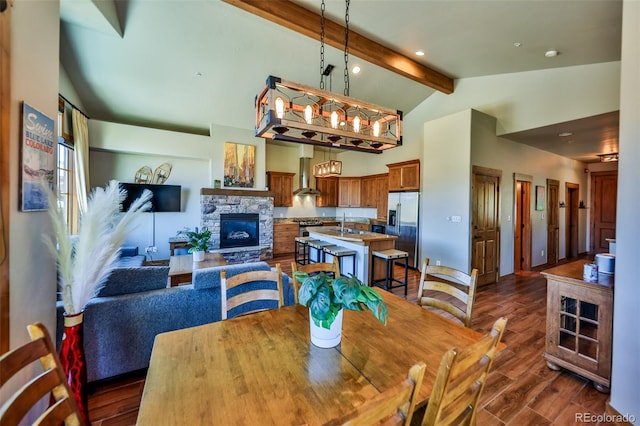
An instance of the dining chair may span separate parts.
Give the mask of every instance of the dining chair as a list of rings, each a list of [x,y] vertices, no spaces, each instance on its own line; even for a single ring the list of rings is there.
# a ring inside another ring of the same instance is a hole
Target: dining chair
[[[495,321],[491,331],[480,340],[461,350],[454,348],[443,354],[421,426],[450,425],[476,425],[476,418],[477,406],[499,344],[507,322],[506,318],[502,317]]]
[[[468,274],[448,266],[434,265],[429,265],[429,258],[424,258],[418,291],[418,305],[432,307],[446,312],[461,321],[466,327],[470,327],[471,323],[476,291],[478,270],[474,269]]]
[[[366,402],[350,413],[342,417],[331,421],[324,426],[335,425],[366,426],[377,424],[392,425],[410,425],[412,419],[425,372],[427,366],[423,363],[419,363],[412,366],[409,371],[408,377],[401,382]]]
[[[283,286],[281,265],[278,263],[275,267],[275,271],[270,270],[252,271],[241,273],[227,278],[225,269],[220,272],[221,282],[221,314],[223,320],[234,317],[271,309],[269,306],[274,306],[273,302],[277,302],[278,309],[284,305],[283,292]],[[231,310],[237,309],[235,313]]]
[[[39,322],[27,326],[31,341],[2,355],[0,359],[0,390],[19,371],[21,376],[32,377],[13,394],[8,396],[6,401],[0,409],[0,425],[18,425],[26,414],[41,400],[51,394],[52,403],[42,410],[34,424],[51,424],[82,425],[83,421],[76,402],[68,385],[66,376],[62,368],[50,336],[45,326]],[[29,372],[36,371],[32,365],[38,359],[43,371],[35,374]]]
[[[340,267],[338,258],[334,256],[333,263],[327,263],[323,262],[315,263],[310,263],[303,265],[299,265],[295,262],[291,262],[292,272],[292,279],[294,291],[294,300],[297,305],[298,301],[298,292],[301,282],[298,281],[295,276],[295,272],[299,271],[301,272],[305,272],[310,275],[314,275],[321,272],[332,273],[334,278],[336,277],[340,277]]]

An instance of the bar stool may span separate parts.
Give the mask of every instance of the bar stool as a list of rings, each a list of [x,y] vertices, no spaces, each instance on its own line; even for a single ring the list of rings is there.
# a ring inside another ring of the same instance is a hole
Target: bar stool
[[[295,238],[295,246],[294,259],[297,264],[303,265],[309,263],[309,250],[308,243],[310,239],[308,236],[299,236]],[[299,251],[302,250],[302,253]]]
[[[308,240],[308,247],[309,248],[308,255],[308,263],[323,263],[325,258],[323,248],[327,246],[333,245],[333,244],[325,241],[317,240]],[[312,258],[311,248],[316,250],[316,257]]]
[[[356,275],[356,251],[342,246],[333,245],[331,246],[327,246],[323,248],[325,259],[327,254],[337,258],[340,266],[341,276],[348,276],[344,272],[344,267],[342,261],[343,257],[352,257],[352,271],[353,275]]]
[[[385,271],[386,271],[384,279],[372,279],[372,284],[376,285],[383,288],[388,291],[394,288],[403,287],[405,296],[407,295],[408,281],[408,254],[407,252],[395,249],[385,249],[387,250],[373,251],[372,254],[372,271],[376,257],[385,261]],[[404,275],[404,281],[399,280],[394,277],[394,262],[404,259],[405,274]],[[399,283],[396,285],[393,283]]]

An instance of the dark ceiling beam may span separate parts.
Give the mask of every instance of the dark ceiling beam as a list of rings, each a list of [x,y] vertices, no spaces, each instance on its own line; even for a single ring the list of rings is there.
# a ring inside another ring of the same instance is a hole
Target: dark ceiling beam
[[[409,58],[355,32],[350,29],[349,34],[349,53],[362,59],[425,85],[446,94],[452,94],[454,89],[453,79],[437,71],[423,65]],[[288,0],[222,0],[224,2],[314,39],[319,39],[321,18],[318,14]],[[344,41],[345,27],[325,17],[325,43],[339,49],[344,49]]]

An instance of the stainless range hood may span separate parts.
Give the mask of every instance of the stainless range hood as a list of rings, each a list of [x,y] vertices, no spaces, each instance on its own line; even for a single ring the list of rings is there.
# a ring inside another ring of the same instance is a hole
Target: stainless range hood
[[[299,188],[292,193],[295,195],[309,195],[316,196],[322,193],[316,189],[310,187],[309,181],[311,174],[311,158],[305,157],[300,157],[299,166]]]

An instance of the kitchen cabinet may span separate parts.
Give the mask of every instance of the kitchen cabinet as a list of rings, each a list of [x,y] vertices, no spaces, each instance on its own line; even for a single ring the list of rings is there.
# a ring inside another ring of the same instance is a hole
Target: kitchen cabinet
[[[267,171],[267,184],[270,190],[274,192],[274,207],[293,207],[293,178],[296,174],[294,173]]]
[[[543,356],[547,361],[549,368],[556,370],[564,368],[592,380],[599,391],[608,392],[610,386],[612,338],[613,298],[613,275],[599,274],[597,283],[586,282],[582,279],[584,265],[590,261],[580,260],[552,268],[541,272],[547,279],[547,317],[546,344]]]
[[[349,178],[339,178],[338,183],[338,207],[360,207],[361,199],[361,177],[351,177]]]
[[[316,207],[338,207],[338,177],[330,177],[328,178],[316,178],[316,187],[322,194],[316,197]]]
[[[384,174],[382,175],[378,175],[375,180],[375,186],[374,195],[376,202],[377,218],[386,219],[387,215],[388,205],[388,174]]]
[[[370,176],[363,176],[361,179],[361,200],[360,207],[376,208],[377,197],[376,182],[376,178],[375,174]]]
[[[274,223],[273,228],[273,256],[278,255],[293,254],[295,250],[295,237],[297,237],[299,232],[299,225],[296,223]]]
[[[419,191],[420,187],[420,164],[419,160],[411,160],[405,162],[386,164],[389,169],[388,184],[388,191]]]
[[[386,218],[387,214],[389,176],[386,172],[385,174],[371,175],[362,177],[361,194],[361,201],[360,206],[363,207],[376,208],[377,212],[376,218]]]

